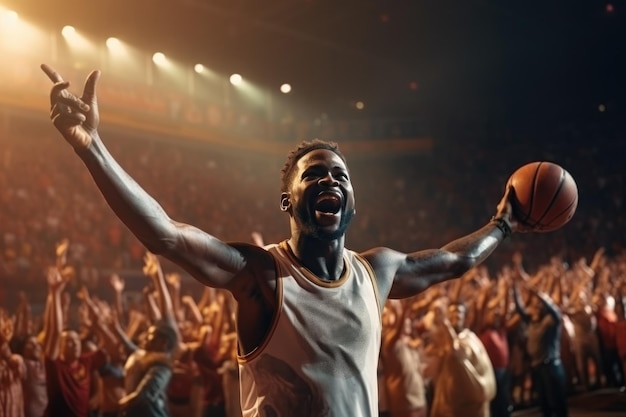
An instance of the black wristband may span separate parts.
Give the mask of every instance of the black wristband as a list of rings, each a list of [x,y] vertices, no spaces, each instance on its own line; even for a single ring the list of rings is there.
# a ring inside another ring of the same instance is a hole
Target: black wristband
[[[493,216],[490,221],[490,224],[492,224],[502,231],[504,238],[505,239],[511,235],[512,234],[512,230],[510,224],[504,219]]]

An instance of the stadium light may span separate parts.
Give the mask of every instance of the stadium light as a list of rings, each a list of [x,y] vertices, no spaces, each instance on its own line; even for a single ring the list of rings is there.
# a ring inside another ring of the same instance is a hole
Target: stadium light
[[[161,52],[155,52],[152,57],[152,61],[158,66],[163,66],[167,64],[167,59],[165,55]]]
[[[96,59],[95,57],[97,49],[94,43],[87,39],[81,32],[77,31],[72,25],[67,25],[62,28],[61,33],[66,42],[69,49],[74,53],[79,53],[83,58],[91,56],[91,59]]]
[[[10,28],[16,25],[19,20],[19,16],[18,13],[12,10],[0,10],[0,27],[5,28]]]
[[[69,41],[70,41],[76,38],[76,31],[74,27],[70,25],[67,25],[62,28],[61,33],[64,38]]]
[[[0,56],[5,57],[10,60],[12,55],[7,55],[8,53],[20,56],[43,56],[49,54],[51,50],[50,39],[50,32],[45,32],[39,27],[23,19],[16,11],[5,8],[0,4]]]
[[[235,74],[237,73],[230,75],[230,83],[235,86],[239,86],[242,84],[243,80],[242,76],[239,74]]]
[[[113,37],[109,37],[105,42],[107,47],[111,52],[115,53],[120,52],[123,48],[123,46],[121,42],[118,38]]]
[[[290,84],[286,83],[285,83],[280,86],[280,90],[283,94],[287,94],[291,92],[292,88]]]

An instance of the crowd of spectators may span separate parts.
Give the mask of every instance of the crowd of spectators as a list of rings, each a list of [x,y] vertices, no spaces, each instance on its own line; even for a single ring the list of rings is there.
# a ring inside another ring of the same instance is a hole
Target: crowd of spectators
[[[623,241],[626,224],[623,207],[624,176],[619,167],[624,145],[618,140],[623,130],[590,125],[560,128],[528,141],[518,137],[482,137],[476,131],[436,140],[430,152],[400,155],[348,154],[358,203],[358,214],[348,234],[347,246],[358,251],[378,244],[406,251],[439,246],[489,221],[509,175],[517,167],[532,160],[550,160],[564,166],[577,181],[580,196],[578,212],[567,226],[553,233],[513,236],[480,268],[455,283],[440,285],[408,303],[391,303],[386,310],[385,326],[408,319],[411,325],[401,331],[403,340],[428,367],[439,369],[448,359],[431,357],[446,340],[475,340],[465,329],[480,337],[488,320],[478,319],[496,305],[488,300],[507,300],[518,281],[524,295],[540,293],[558,308],[563,337],[561,349],[569,391],[624,384],[616,326],[625,318],[623,309],[625,268]],[[75,326],[86,349],[110,349],[110,340],[89,326],[115,326],[114,299],[124,299],[122,329],[137,346],[145,346],[145,334],[163,313],[149,297],[159,289],[142,281],[145,250],[112,213],[80,163],[45,120],[38,122],[17,117],[8,118],[0,135],[0,301],[4,341],[22,355],[29,336],[38,336],[39,343],[46,342],[44,309],[56,291],[65,295],[66,324]],[[287,218],[279,212],[279,171],[285,156],[259,150],[251,152],[238,148],[112,131],[103,131],[104,140],[123,167],[160,202],[172,218],[195,225],[228,241],[250,241],[252,232],[259,232],[268,242],[287,238]],[[192,392],[176,384],[194,384],[201,394],[194,397],[201,406],[225,406],[233,392],[219,384],[233,381],[232,351],[221,340],[233,340],[229,314],[216,315],[216,311],[229,311],[227,298],[203,289],[204,297],[193,297],[201,287],[169,263],[163,268],[174,277],[167,281],[176,311],[177,329],[185,343],[213,346],[210,355],[211,374],[205,377],[197,369],[197,351],[176,358],[173,374],[194,370],[195,380],[172,379],[169,408],[188,415],[192,397],[178,398],[181,392]],[[537,400],[530,391],[530,367],[524,338],[520,339],[512,303],[503,301],[500,314],[512,328],[506,328],[508,338],[506,371],[515,378],[512,390],[482,379],[483,397],[491,400],[505,388],[507,404],[523,405]],[[437,405],[438,374],[417,368],[422,379],[423,409]],[[67,238],[67,263],[74,272],[55,280],[46,272],[56,261],[55,245]],[[575,344],[577,325],[592,329],[598,353]],[[31,311],[28,326],[10,318],[12,313]],[[395,413],[389,398],[381,398],[382,412]],[[208,343],[205,326],[221,329]],[[381,395],[385,394],[384,357],[381,361]],[[21,340],[10,343],[14,332],[9,326],[19,327]],[[486,345],[474,357],[494,354]],[[513,254],[523,254],[524,264],[511,261]],[[93,410],[103,405],[95,399],[99,388],[94,388]],[[496,364],[478,364],[482,374]],[[469,317],[459,321],[459,304]],[[22,369],[20,359],[11,359],[15,369]],[[448,331],[443,337],[434,333],[436,329]],[[118,369],[125,359],[117,357]],[[112,273],[122,278],[111,281]],[[89,293],[95,302],[87,303]]]
[[[483,266],[473,268],[459,279],[439,284],[408,300],[388,300],[382,313],[383,333],[379,366],[379,412],[381,417],[408,417],[476,415],[506,417],[516,408],[539,404],[545,415],[567,416],[567,395],[607,387],[623,390],[626,359],[626,254],[609,257],[601,247],[590,256],[569,265],[557,254],[531,272],[526,271],[527,261],[520,251],[493,273]],[[146,252],[142,259],[141,298],[127,298],[127,282],[114,272],[97,293],[88,290],[86,283],[79,283],[69,252],[70,242],[66,239],[51,247],[54,257],[38,285],[46,291],[45,312],[35,313],[28,292],[14,294],[18,302],[14,310],[0,307],[0,411],[7,417],[57,415],[118,417],[123,416],[185,416],[240,417],[233,300],[229,293],[204,287],[202,291],[184,295],[189,288],[179,274],[161,266],[158,257]]]

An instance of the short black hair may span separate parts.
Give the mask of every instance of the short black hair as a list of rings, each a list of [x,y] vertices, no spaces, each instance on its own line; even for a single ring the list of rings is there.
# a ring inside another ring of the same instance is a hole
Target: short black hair
[[[173,350],[176,346],[178,340],[178,336],[175,329],[165,320],[161,319],[156,321],[153,325],[157,334],[161,337],[166,341],[166,349],[169,351]]]
[[[324,149],[332,151],[336,154],[347,164],[346,158],[341,152],[337,143],[330,141],[326,141],[318,139],[313,139],[315,140],[301,142],[296,148],[289,152],[287,159],[281,171],[281,192],[287,191],[293,175],[294,168],[298,160],[308,153],[318,149]]]

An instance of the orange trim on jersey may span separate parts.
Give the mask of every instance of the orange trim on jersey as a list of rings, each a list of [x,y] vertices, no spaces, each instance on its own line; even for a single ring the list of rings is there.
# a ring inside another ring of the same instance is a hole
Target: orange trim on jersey
[[[244,364],[251,361],[260,355],[264,350],[264,349],[269,343],[272,338],[282,313],[283,301],[283,272],[279,262],[274,258],[274,260],[276,267],[276,290],[277,308],[270,328],[260,345],[247,354],[243,355],[237,355],[237,360],[239,364]],[[274,257],[277,255],[271,254]]]
[[[280,246],[285,252],[293,264],[299,267],[300,272],[302,272],[305,277],[315,284],[327,288],[335,288],[341,286],[347,279],[351,271],[350,268],[350,263],[344,253],[343,256],[344,266],[344,270],[341,276],[337,280],[333,281],[323,280],[313,273],[301,263],[292,251],[286,240],[280,242]]]
[[[367,271],[373,286],[374,291],[379,313],[380,320],[382,324],[382,311],[383,307],[380,301],[379,289],[377,283],[376,275],[373,268],[367,259],[366,259],[358,253],[354,252],[355,257],[362,263]]]

